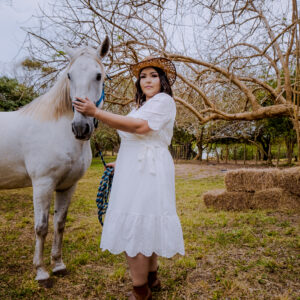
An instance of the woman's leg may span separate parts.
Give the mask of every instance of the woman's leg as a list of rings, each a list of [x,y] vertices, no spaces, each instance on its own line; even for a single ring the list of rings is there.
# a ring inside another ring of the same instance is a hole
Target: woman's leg
[[[157,263],[158,258],[157,254],[153,253],[149,260],[149,272],[152,272],[157,271],[158,267],[158,261]]]
[[[140,286],[148,282],[149,262],[150,258],[140,254],[134,257],[129,257],[126,253],[126,258],[129,266],[130,272],[132,278],[133,286]]]
[[[159,290],[161,287],[161,283],[159,279],[158,278],[158,257],[154,252],[150,258],[149,264],[148,283],[149,287],[153,290]]]

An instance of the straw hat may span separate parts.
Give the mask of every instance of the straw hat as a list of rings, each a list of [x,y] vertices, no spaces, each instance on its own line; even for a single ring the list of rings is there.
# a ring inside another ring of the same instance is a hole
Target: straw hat
[[[147,67],[157,67],[161,69],[165,72],[171,86],[172,85],[173,85],[176,79],[176,69],[174,64],[168,59],[161,57],[159,57],[155,58],[151,56],[150,56],[148,57],[147,57],[142,61],[136,64],[130,66],[130,69],[133,75],[137,78],[138,78],[141,70]]]

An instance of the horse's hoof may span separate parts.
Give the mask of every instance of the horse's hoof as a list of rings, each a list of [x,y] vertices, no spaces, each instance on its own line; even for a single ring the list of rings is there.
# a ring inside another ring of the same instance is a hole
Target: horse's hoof
[[[38,282],[41,287],[48,288],[52,288],[54,283],[53,279],[49,278],[48,279],[40,280],[38,280]]]
[[[64,276],[68,274],[68,273],[67,269],[62,269],[60,270],[53,270],[53,272],[52,272],[54,276]]]

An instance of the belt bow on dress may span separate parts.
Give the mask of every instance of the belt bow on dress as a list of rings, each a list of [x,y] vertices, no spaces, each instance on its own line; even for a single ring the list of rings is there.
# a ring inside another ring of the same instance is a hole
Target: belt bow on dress
[[[144,143],[138,155],[139,171],[145,170],[146,165],[149,169],[149,173],[153,175],[156,175],[157,171],[157,162],[156,157],[158,154],[156,153],[159,148],[163,149],[167,148],[167,144],[152,144]]]

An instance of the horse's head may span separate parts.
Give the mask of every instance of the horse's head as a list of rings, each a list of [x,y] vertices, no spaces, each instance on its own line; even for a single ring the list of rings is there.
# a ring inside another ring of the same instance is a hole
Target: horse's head
[[[70,92],[70,96],[72,101],[76,100],[76,97],[84,98],[87,97],[96,104],[99,100],[103,92],[103,85],[105,77],[105,70],[102,61],[109,49],[110,43],[107,36],[100,47],[96,50],[88,47],[83,49],[76,50],[66,47],[64,47],[71,60],[67,75],[69,80]],[[86,140],[90,138],[95,126],[94,118],[88,117],[74,110],[74,117],[72,123],[72,131],[77,139]],[[100,105],[102,108],[103,102]]]

